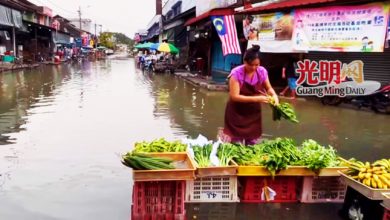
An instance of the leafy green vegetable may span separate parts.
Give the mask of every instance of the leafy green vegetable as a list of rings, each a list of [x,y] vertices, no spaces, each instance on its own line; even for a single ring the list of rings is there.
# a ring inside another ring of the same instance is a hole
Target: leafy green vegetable
[[[273,113],[273,121],[280,120],[283,118],[292,122],[298,123],[299,122],[298,120],[295,112],[291,105],[288,103],[280,103],[277,105],[273,97],[269,96],[268,98],[270,99],[270,105],[272,109]]]
[[[187,148],[187,146],[179,141],[175,141],[171,142],[168,141],[163,138],[150,142],[146,142],[144,141],[135,143],[135,147],[134,152],[145,152],[143,153],[152,152],[185,152]]]
[[[220,161],[220,166],[229,166],[230,163],[237,152],[237,148],[235,145],[228,143],[223,143],[222,145],[221,143],[218,149],[217,155]]]
[[[248,147],[242,145],[236,146],[236,154],[233,159],[240,165],[247,166],[249,165],[254,166],[265,166],[269,171],[274,176],[278,171],[285,169],[290,165],[297,165],[306,166],[315,171],[327,167],[334,167],[339,165],[338,157],[333,147],[323,147],[313,140],[308,140],[304,141],[301,147],[297,147],[294,141],[288,138],[277,138],[273,140],[266,140],[259,144]]]
[[[322,146],[315,141],[311,139],[304,141],[301,146],[302,161],[301,161],[300,165],[304,165],[313,170],[318,170],[322,168],[338,166],[340,162],[336,153],[335,149],[331,146],[326,147]]]
[[[274,140],[270,140],[264,141],[261,145],[263,146],[262,153],[266,155],[266,159],[263,164],[270,172],[273,177],[278,170],[286,169],[288,165],[295,163],[300,159],[300,153],[292,139],[284,138],[277,138]]]
[[[236,154],[234,157],[234,161],[238,163],[239,165],[248,166],[259,166],[263,165],[262,162],[263,161],[261,153],[259,153],[259,149],[256,149],[259,147],[253,146],[247,147],[243,145],[236,145]]]
[[[212,149],[212,144],[206,144],[208,145],[200,146],[194,146],[192,147],[194,152],[194,158],[200,168],[208,167],[211,166],[210,156]]]

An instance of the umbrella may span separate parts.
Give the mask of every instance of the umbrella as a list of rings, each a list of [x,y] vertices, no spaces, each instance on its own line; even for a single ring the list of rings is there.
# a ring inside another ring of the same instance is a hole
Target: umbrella
[[[134,46],[136,47],[135,48],[140,49],[144,48],[143,47],[142,48],[143,44],[138,44]]]
[[[154,43],[148,42],[147,42],[143,44],[143,48],[148,49],[150,49],[151,46],[155,44]]]
[[[179,53],[179,49],[177,48],[173,45],[169,43],[160,43],[157,49],[158,51],[171,53],[175,54]]]
[[[160,44],[158,43],[153,43],[155,44],[151,45],[150,49],[153,50],[158,50],[158,48]]]

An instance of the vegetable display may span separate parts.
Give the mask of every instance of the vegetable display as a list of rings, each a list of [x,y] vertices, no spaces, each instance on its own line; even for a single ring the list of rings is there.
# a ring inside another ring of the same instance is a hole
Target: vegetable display
[[[152,170],[171,169],[175,169],[175,168],[172,164],[173,160],[168,159],[164,158],[152,157],[148,155],[137,153],[128,153],[122,156],[122,162],[123,164],[132,168],[135,170]]]
[[[220,166],[229,166],[231,161],[233,160],[233,158],[236,154],[237,153],[236,148],[233,144],[227,143],[223,144],[220,144],[218,148],[217,155],[218,159],[219,157]]]
[[[300,153],[293,140],[286,138],[278,138],[274,140],[269,140],[265,141],[260,145],[265,156],[262,163],[270,172],[273,177],[277,171],[284,169],[289,165],[297,163],[300,159]]]
[[[166,140],[163,138],[149,142],[139,142],[135,143],[135,147],[134,152],[142,153],[155,152],[185,152],[187,148],[187,146],[181,142],[180,141],[176,141],[170,142]]]
[[[292,122],[296,123],[300,122],[298,120],[295,112],[291,105],[288,103],[281,103],[277,104],[276,105],[275,100],[273,97],[269,96],[270,104],[273,114],[273,120],[275,121],[280,120],[283,118]]]
[[[286,138],[275,138],[277,139],[263,141],[262,143],[252,146],[247,146],[239,145],[235,146],[237,152],[233,159],[240,165],[247,166],[265,166],[272,175],[274,175],[279,171],[285,169],[290,165],[301,166],[306,166],[312,170],[317,171],[322,168],[338,166],[340,162],[335,150],[331,146],[327,147],[322,146],[313,140],[308,140],[304,141],[301,147],[297,147],[292,139]]]
[[[334,167],[338,166],[340,162],[337,155],[335,150],[332,146],[326,147],[322,146],[315,141],[310,139],[305,141],[304,141],[301,146],[301,160],[298,164],[306,166],[311,169],[314,170],[318,170],[322,168],[330,167]]]
[[[355,159],[351,159],[346,162],[349,168],[346,172],[347,175],[369,187],[377,189],[390,189],[390,159],[382,159],[377,161],[373,163],[367,162],[364,163]]]
[[[212,144],[206,144],[208,145],[200,146],[193,146],[194,156],[195,161],[198,163],[198,167],[202,168],[211,166],[210,156],[212,149]]]

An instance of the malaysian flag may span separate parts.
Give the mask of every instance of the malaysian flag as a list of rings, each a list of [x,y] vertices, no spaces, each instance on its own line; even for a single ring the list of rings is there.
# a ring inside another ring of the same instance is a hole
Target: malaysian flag
[[[229,15],[225,16],[212,16],[211,19],[221,40],[222,44],[223,55],[225,56],[229,54],[241,54],[241,51],[238,39],[236,26],[234,18],[234,15]]]

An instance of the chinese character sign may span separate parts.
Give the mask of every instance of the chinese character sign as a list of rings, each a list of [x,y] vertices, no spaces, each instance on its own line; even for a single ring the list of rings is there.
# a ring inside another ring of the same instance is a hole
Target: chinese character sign
[[[383,52],[388,20],[388,7],[380,2],[372,4],[359,6],[348,6],[332,7],[313,9],[300,9],[295,11],[295,18],[293,38],[293,48],[297,50],[332,51],[367,52]]]
[[[339,96],[343,97],[349,95],[368,95],[373,93],[381,87],[380,83],[376,81],[368,81],[364,80],[364,73],[363,75],[364,63],[360,60],[355,60],[349,63],[342,63],[338,60],[332,61],[324,60],[318,61],[304,60],[297,63],[298,67],[296,71],[299,75],[297,82],[296,94],[303,96],[308,96],[313,95],[321,97],[328,95],[335,96]]]

